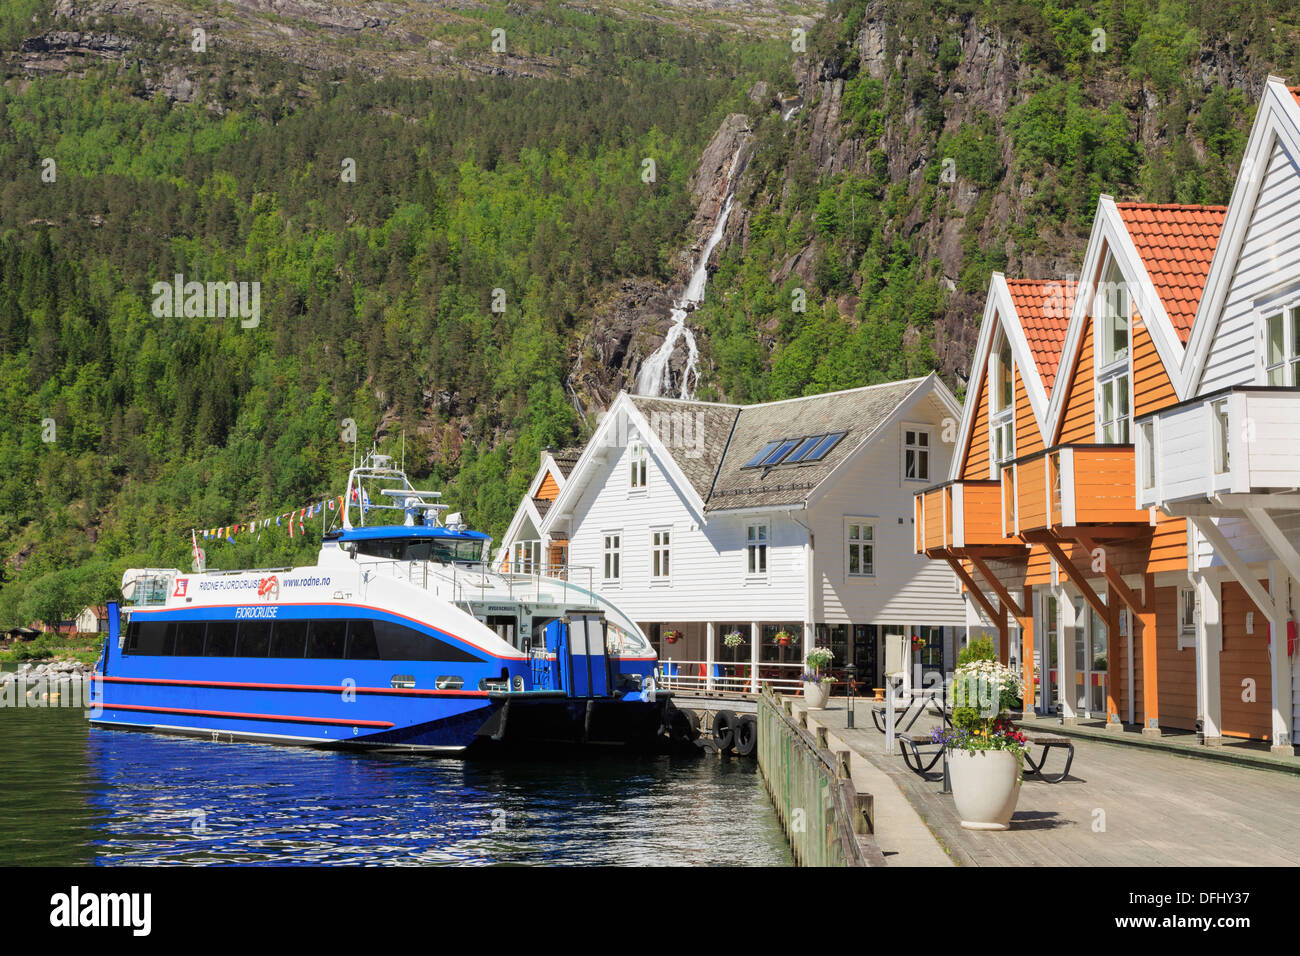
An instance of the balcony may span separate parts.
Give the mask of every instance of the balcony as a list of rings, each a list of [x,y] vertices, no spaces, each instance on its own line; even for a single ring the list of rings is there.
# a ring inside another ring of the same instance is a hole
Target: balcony
[[[1192,399],[1136,421],[1137,447],[1142,468],[1137,495],[1139,505],[1186,511],[1179,504],[1226,503],[1237,496],[1294,492],[1300,483],[1300,388],[1239,386]]]
[[[958,556],[971,553],[1016,553],[1024,550],[1021,543],[1003,534],[1000,507],[1000,483],[995,480],[949,481],[915,494],[916,552],[939,558],[945,552]]]
[[[1055,535],[1066,529],[1086,527],[1093,536],[1102,537],[1123,528],[1125,534],[1150,524],[1149,511],[1137,506],[1135,492],[1135,448],[1131,445],[1062,445],[1016,460],[1003,468],[1001,486],[1003,527],[1006,533],[1030,539],[1037,535]]]

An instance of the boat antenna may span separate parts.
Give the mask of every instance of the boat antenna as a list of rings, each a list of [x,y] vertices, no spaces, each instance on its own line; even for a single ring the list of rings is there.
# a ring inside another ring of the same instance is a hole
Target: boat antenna
[[[401,462],[401,470],[404,474],[405,470],[404,465],[404,427],[401,433],[401,454],[400,458]]]

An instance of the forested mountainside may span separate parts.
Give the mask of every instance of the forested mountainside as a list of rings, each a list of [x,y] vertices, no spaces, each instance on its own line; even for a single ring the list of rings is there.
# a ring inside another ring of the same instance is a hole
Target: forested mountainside
[[[1300,77],[1297,16],[1288,2],[977,0],[790,2],[387,3],[148,0],[13,0],[0,11],[0,456],[0,624],[53,618],[109,593],[126,564],[188,566],[189,529],[232,526],[338,492],[352,452],[342,425],[405,456],[412,472],[489,533],[501,533],[545,446],[580,441],[605,398],[627,384],[662,337],[693,253],[717,216],[720,136],[743,146],[743,172],[703,305],[690,316],[701,346],[700,396],[746,401],[859,385],[939,367],[950,381],[965,365],[990,270],[1061,275],[1076,270],[1097,194],[1192,202],[1226,200],[1259,88],[1268,72]],[[157,317],[153,283],[185,280],[260,282],[260,319]],[[212,567],[267,566],[309,559],[316,540],[274,528],[207,546]]]

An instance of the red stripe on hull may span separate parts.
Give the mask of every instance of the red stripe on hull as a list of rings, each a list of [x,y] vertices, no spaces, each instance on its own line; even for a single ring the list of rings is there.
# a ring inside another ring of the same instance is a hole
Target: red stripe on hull
[[[272,684],[245,682],[207,681],[103,676],[91,680],[106,683],[116,683],[254,690],[323,692],[336,693],[350,692],[377,695],[397,695],[431,697],[488,697],[490,692],[486,691],[445,689],[441,690],[371,687],[349,687],[324,685]]]
[[[95,701],[95,705],[104,710],[122,710],[155,713],[272,721],[323,725],[365,727],[379,729],[389,729],[395,726],[392,722],[305,717],[292,715],[261,714],[137,705],[117,704]]]

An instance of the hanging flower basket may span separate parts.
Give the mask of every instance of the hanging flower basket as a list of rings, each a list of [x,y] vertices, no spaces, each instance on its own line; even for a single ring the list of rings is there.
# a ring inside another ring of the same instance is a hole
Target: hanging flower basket
[[[775,642],[780,646],[785,647],[789,647],[793,640],[793,635],[789,632],[782,630],[775,635]]]
[[[923,649],[926,645],[926,641],[918,635],[912,637],[912,647],[916,649]]]
[[[664,640],[669,644],[676,644],[681,638],[681,632],[674,630],[664,631],[663,636]]]
[[[743,635],[737,629],[727,633],[723,638],[723,644],[729,648],[738,648],[743,642]]]

